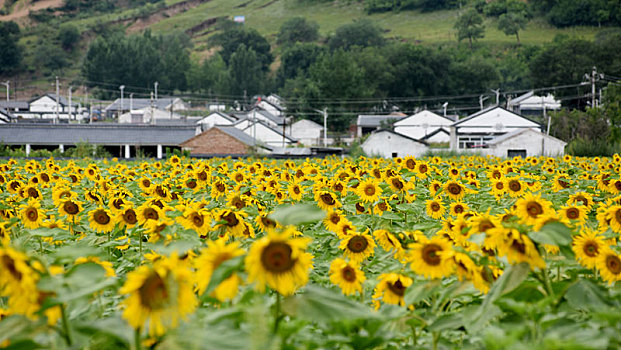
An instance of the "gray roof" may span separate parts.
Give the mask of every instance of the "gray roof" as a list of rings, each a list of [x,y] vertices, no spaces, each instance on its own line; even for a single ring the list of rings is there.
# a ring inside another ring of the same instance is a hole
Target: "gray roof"
[[[253,111],[256,111],[256,113],[260,114],[271,121],[278,125],[281,125],[285,123],[285,117],[276,116],[271,113],[260,108],[254,108],[253,110],[247,111],[242,112],[232,113],[232,115],[239,120],[245,119],[252,120],[253,118]]]
[[[274,127],[261,120],[256,120],[256,123],[264,126],[272,131],[277,134],[280,135],[283,133],[282,128],[278,129],[274,128]],[[297,139],[292,137],[285,132],[285,138],[295,143],[299,141]],[[254,120],[248,119],[249,125],[243,130],[247,130],[253,127]],[[239,120],[239,121],[233,124],[232,126],[234,126],[238,124],[244,120]]]
[[[167,119],[155,119],[155,124],[158,125],[172,126],[185,125],[196,125],[199,121],[203,119],[203,117],[181,117],[183,118]]]
[[[94,124],[6,124],[0,125],[0,143],[15,145],[23,145],[27,144],[36,145],[71,145],[83,142],[105,145],[158,145],[175,146],[194,136],[196,127],[194,125],[170,126],[124,124],[98,123]]]
[[[31,103],[46,96],[50,98],[55,101],[56,101],[56,94],[54,93],[47,93],[43,95],[36,97],[30,100],[29,103]],[[67,99],[61,95],[60,95],[58,100],[60,105],[64,106],[68,106],[69,104]],[[74,102],[72,102],[71,106],[77,106],[78,104]]]
[[[12,119],[16,118],[9,112],[2,108],[0,108],[0,120],[2,120],[4,122],[9,123],[11,119]]]
[[[456,126],[462,123],[475,118],[492,110],[497,109],[501,109],[506,111],[519,117],[532,122],[540,126],[541,126],[541,124],[523,116],[519,114],[502,107],[494,105],[493,105],[477,112],[463,119],[461,119],[452,125]]]
[[[151,106],[151,99],[147,98],[132,98],[132,106],[133,110],[146,108]],[[164,110],[174,102],[178,98],[159,98],[156,100],[154,100],[154,107],[158,109]],[[120,98],[118,98],[104,109],[107,111],[116,111],[121,110],[121,103]],[[128,97],[124,97],[123,102],[123,110],[129,110],[130,106],[130,100]]]
[[[12,100],[14,101],[0,101],[0,108],[5,109],[15,109],[28,110],[29,108],[29,103],[26,101],[18,101]]]
[[[401,137],[408,139],[412,141],[420,143],[425,145],[429,145],[428,144],[426,141],[416,139],[406,135],[390,130],[386,129],[380,129],[382,130],[377,130],[372,132],[372,135],[377,134],[383,133],[384,132],[388,133]]]
[[[213,126],[216,128],[224,132],[230,136],[249,146],[259,146],[271,150],[271,147],[268,146],[255,139],[241,130],[233,126]]]
[[[359,115],[357,121],[357,126],[366,127],[379,127],[383,121],[397,121],[405,118],[408,116],[392,115]]]
[[[437,134],[442,132],[448,135],[450,135],[450,132],[441,127],[437,129],[431,133],[426,135],[425,137],[421,138],[422,141],[426,141],[430,138],[436,135]]]

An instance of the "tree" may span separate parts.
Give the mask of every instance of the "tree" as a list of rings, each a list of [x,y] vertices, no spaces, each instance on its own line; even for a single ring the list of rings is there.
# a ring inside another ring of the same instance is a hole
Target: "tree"
[[[277,43],[285,45],[290,45],[299,42],[313,42],[318,40],[319,36],[319,25],[315,22],[308,21],[304,18],[300,17],[295,17],[288,20],[282,25],[278,34]]]
[[[325,49],[313,43],[300,43],[298,42],[284,50],[281,56],[281,64],[278,71],[277,76],[279,84],[282,86],[286,80],[294,78],[299,75],[306,76],[309,68],[317,59]]]
[[[257,59],[257,55],[255,51],[244,44],[241,44],[235,52],[231,55],[229,65],[229,71],[231,87],[230,93],[233,95],[241,95],[245,92],[251,96],[260,93],[265,78],[265,74],[262,69],[261,62]]]
[[[528,21],[524,13],[520,12],[507,12],[507,13],[500,15],[498,22],[498,29],[502,31],[507,35],[515,35],[517,40],[518,44],[520,44],[519,31],[525,28]]]
[[[20,31],[19,26],[14,22],[10,21],[8,22],[0,22],[0,53],[0,73],[8,73],[13,71],[20,66],[22,55],[22,51],[17,42]]]
[[[212,45],[217,45],[221,46],[220,54],[226,63],[230,65],[230,59],[233,53],[242,45],[253,50],[261,64],[261,68],[265,72],[269,71],[269,67],[273,60],[273,57],[270,51],[271,49],[269,42],[254,29],[250,29],[234,25],[226,26],[223,32],[215,35],[210,39]]]
[[[227,83],[229,79],[228,72],[226,64],[220,55],[216,53],[215,55],[208,59],[204,60],[202,64],[193,64],[189,70],[188,69],[187,77],[189,88],[194,91],[209,92],[219,94],[228,94],[229,88]]]
[[[460,16],[454,26],[454,27],[458,32],[458,41],[462,42],[462,40],[467,38],[469,42],[469,46],[472,50],[472,41],[484,37],[485,26],[483,24],[483,20],[482,16],[478,14],[474,8],[470,8]]]
[[[381,33],[381,28],[369,20],[365,19],[348,24],[342,26],[338,28],[333,36],[328,39],[328,45],[332,51],[339,49],[348,50],[354,47],[359,47],[380,46],[384,45],[385,41]]]
[[[63,49],[68,50],[73,49],[73,48],[80,38],[80,34],[78,29],[76,26],[69,24],[63,24],[60,28],[58,35],[58,39]]]

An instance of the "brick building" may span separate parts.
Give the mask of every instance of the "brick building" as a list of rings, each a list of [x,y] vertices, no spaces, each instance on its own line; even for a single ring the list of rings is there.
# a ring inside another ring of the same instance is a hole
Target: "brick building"
[[[215,126],[181,143],[181,147],[190,151],[191,155],[196,156],[235,156],[246,155],[253,152],[260,153],[266,153],[271,152],[272,148],[256,140],[242,131],[232,126]]]

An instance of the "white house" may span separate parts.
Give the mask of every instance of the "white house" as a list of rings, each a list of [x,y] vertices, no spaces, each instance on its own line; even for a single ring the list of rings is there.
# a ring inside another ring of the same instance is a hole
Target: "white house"
[[[159,120],[178,120],[182,118],[182,116],[176,113],[159,109],[147,107],[147,108],[132,110],[119,116],[118,123],[148,124],[151,123],[155,124]]]
[[[200,128],[204,131],[209,129],[214,126],[219,125],[231,125],[238,120],[233,116],[217,111],[218,112],[213,112],[208,115],[202,119],[197,123]]]
[[[152,100],[145,98],[132,98],[126,96],[123,101],[119,98],[105,108],[104,110],[108,118],[128,112],[131,110],[150,108],[153,103],[153,108],[168,111],[175,111],[186,110],[187,108],[186,104],[179,98],[160,98]]]
[[[553,95],[549,94],[545,96],[536,96],[533,91],[527,93],[507,102],[507,109],[516,113],[523,115],[543,115],[545,111],[553,111],[560,110],[561,106],[561,102],[555,99]]]
[[[289,134],[303,144],[309,146],[323,145],[323,126],[319,125],[319,124],[307,119],[301,119],[294,123],[289,126]]]
[[[448,143],[450,140],[450,134],[449,130],[446,130],[449,128],[441,128],[437,129],[433,132],[420,139],[422,141],[429,143]]]
[[[394,131],[403,135],[406,135],[415,139],[423,139],[432,134],[435,136],[433,141],[427,140],[430,142],[449,142],[451,136],[444,132],[436,133],[436,131],[442,128],[448,129],[450,125],[455,121],[447,117],[441,116],[430,111],[425,110],[402,119],[394,123]]]
[[[384,125],[388,125],[395,122],[400,120],[406,117],[406,115],[402,113],[397,112],[386,115],[358,115],[356,126],[357,126],[357,131],[356,136],[361,137],[372,132],[380,129]]]
[[[239,120],[243,119],[263,121],[265,123],[273,127],[282,127],[283,124],[286,124],[286,118],[282,116],[275,115],[259,107],[256,107],[249,111],[237,112],[232,114],[232,116]]]
[[[245,119],[233,124],[235,127],[243,131],[248,135],[269,146],[288,146],[296,144],[297,140],[284,132],[282,128],[277,129],[268,124],[263,121],[259,120],[254,121],[249,119]]]
[[[10,121],[15,118],[11,113],[6,110],[2,108],[0,108],[0,124],[4,124],[12,122]]]
[[[73,102],[69,104],[68,100],[62,96],[59,96],[57,104],[56,94],[48,93],[47,94],[34,98],[28,102],[28,111],[23,111],[14,112],[14,115],[19,118],[28,119],[56,119],[57,115],[57,106],[58,104],[58,118],[67,121],[71,115],[71,120],[81,120],[83,117],[82,109],[79,108],[79,104]]]
[[[484,148],[497,137],[517,130],[533,128],[541,129],[541,125],[531,120],[501,107],[494,106],[480,111],[454,123],[450,126],[451,141],[451,149],[479,149]]]
[[[370,156],[380,156],[384,158],[390,158],[411,156],[420,157],[428,150],[427,144],[421,141],[412,138],[408,136],[399,134],[389,130],[381,130],[371,133],[370,135],[362,145],[362,147],[366,154]]]
[[[524,157],[537,156],[541,155],[554,157],[563,155],[566,142],[551,136],[545,134],[536,129],[527,128],[516,130],[498,137],[489,143],[489,148],[485,149],[483,153],[501,157],[509,157],[520,156]]]

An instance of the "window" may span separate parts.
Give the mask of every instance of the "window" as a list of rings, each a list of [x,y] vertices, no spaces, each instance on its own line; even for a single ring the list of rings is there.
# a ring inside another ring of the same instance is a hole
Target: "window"
[[[398,153],[396,152],[392,152],[392,158],[397,158],[398,157]]]
[[[508,150],[507,152],[507,156],[508,158],[512,158],[518,156],[524,158],[528,155],[527,154],[526,150],[522,149],[520,150]]]

